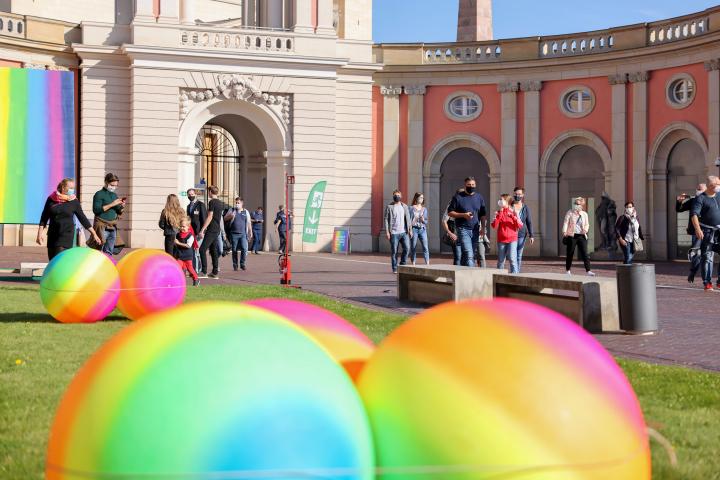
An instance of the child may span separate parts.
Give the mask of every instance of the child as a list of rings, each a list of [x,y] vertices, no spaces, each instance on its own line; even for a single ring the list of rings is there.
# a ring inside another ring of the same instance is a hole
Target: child
[[[498,251],[498,258],[497,269],[504,269],[506,257],[509,257],[511,265],[510,274],[518,273],[517,257],[516,255],[517,251],[516,247],[518,239],[518,232],[523,225],[515,211],[511,208],[509,195],[503,195],[498,203],[499,208],[491,225],[493,229],[497,229]]]
[[[199,247],[190,228],[191,220],[187,216],[181,220],[180,227],[180,231],[176,234],[174,255],[184,272],[186,269],[190,274],[193,280],[193,286],[199,286],[199,278],[193,266],[193,261],[196,251]]]

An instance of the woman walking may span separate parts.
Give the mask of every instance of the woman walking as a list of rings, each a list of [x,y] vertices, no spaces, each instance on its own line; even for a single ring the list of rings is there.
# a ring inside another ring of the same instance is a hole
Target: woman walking
[[[566,270],[568,275],[571,275],[571,271],[572,263],[576,247],[578,248],[580,257],[583,261],[585,270],[589,276],[595,276],[591,269],[587,248],[587,236],[590,229],[589,218],[587,212],[583,209],[586,203],[584,198],[579,197],[574,200],[573,208],[568,211],[565,216],[562,229],[563,241],[566,247]]]
[[[512,274],[518,273],[517,249],[518,233],[523,225],[511,204],[509,204],[510,199],[510,195],[503,195],[498,202],[499,209],[496,213],[495,217],[491,224],[492,228],[497,229],[498,251],[497,269],[504,269],[506,259],[509,259],[511,267],[509,272]]]
[[[186,216],[186,211],[181,207],[178,196],[174,194],[170,194],[167,198],[165,207],[161,213],[158,225],[163,231],[164,237],[164,246],[165,252],[171,255],[174,255],[176,236],[180,229],[181,224]]]
[[[39,246],[45,241],[45,233],[47,228],[47,240],[48,260],[51,260],[62,251],[72,248],[76,229],[74,220],[75,216],[96,242],[100,243],[100,239],[92,228],[91,224],[85,215],[75,194],[75,184],[73,179],[65,178],[57,185],[57,190],[48,197],[41,215],[36,241]]]
[[[642,250],[642,241],[644,238],[641,227],[637,218],[636,210],[633,202],[627,202],[625,205],[625,210],[624,214],[620,216],[616,222],[615,228],[617,239],[624,256],[624,265],[631,265],[636,252]]]
[[[417,247],[418,240],[422,244],[424,260],[426,265],[430,265],[430,257],[427,233],[428,211],[424,204],[424,195],[421,193],[415,193],[410,210],[413,235],[411,239],[411,250],[412,264],[416,265]]]

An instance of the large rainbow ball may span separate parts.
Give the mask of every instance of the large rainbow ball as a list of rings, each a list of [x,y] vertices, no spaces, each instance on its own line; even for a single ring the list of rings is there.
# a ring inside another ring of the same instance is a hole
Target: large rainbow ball
[[[568,319],[545,308],[514,300],[501,299],[441,305],[416,316],[401,326],[379,345],[360,376],[358,387],[367,409],[374,435],[378,468],[389,469],[382,479],[458,480],[486,478],[549,480],[649,480],[651,472],[649,446],[644,420],[636,395],[618,365],[597,341]]]
[[[163,251],[152,249],[140,249],[131,252],[126,255],[118,262],[117,267],[120,277],[121,290],[118,306],[119,310],[129,319],[136,320],[150,314],[173,308],[183,302],[186,292],[186,278],[177,261],[171,256]]]
[[[278,478],[333,478],[347,480],[372,480],[374,463],[372,436],[363,404],[351,380],[323,348],[298,327],[272,312],[246,305],[216,302],[190,304],[144,318],[121,331],[90,358],[68,387],[56,413],[49,440],[46,469],[47,480],[75,480],[79,471],[83,478]]]
[[[111,261],[99,251],[88,248],[71,248],[60,253],[46,266],[40,285],[40,294],[42,303],[51,316],[63,323],[91,323],[104,319],[117,305],[119,293],[119,282],[118,271]]]
[[[373,342],[351,323],[334,313],[320,307],[298,301],[286,299],[261,299],[247,302],[249,304],[261,307],[279,314],[295,323],[307,332],[328,350],[335,359],[340,362],[353,379],[357,378],[367,360],[375,349]]]

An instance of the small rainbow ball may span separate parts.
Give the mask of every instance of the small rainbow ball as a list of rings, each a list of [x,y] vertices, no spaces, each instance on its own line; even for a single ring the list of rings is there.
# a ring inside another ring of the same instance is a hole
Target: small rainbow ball
[[[351,323],[334,313],[320,307],[298,301],[285,299],[262,299],[245,302],[248,304],[260,307],[276,313],[288,319],[298,325],[327,349],[330,353],[345,369],[354,381],[358,377],[367,360],[372,354],[375,347],[372,341]]]
[[[592,480],[649,480],[651,476],[649,444],[644,420],[636,394],[616,362],[594,338],[565,317],[545,308],[515,300],[500,299],[441,305],[421,313],[398,328],[379,345],[360,376],[358,388],[365,403],[374,434],[378,467],[392,473],[394,469],[417,471],[429,466],[444,473],[412,475],[414,479],[470,480],[480,478],[530,478],[534,480],[581,479]],[[402,474],[387,473],[379,478],[397,480],[408,478]]]
[[[40,285],[40,295],[42,303],[51,316],[62,323],[92,323],[104,319],[115,307],[118,301],[120,283],[117,269],[107,257],[98,251],[88,248],[71,248],[60,253],[46,266]]]
[[[137,320],[147,315],[172,308],[182,303],[186,293],[186,280],[182,270],[175,259],[163,251],[152,249],[140,249],[131,252],[124,256],[117,264],[117,269],[119,273],[121,290],[118,305],[119,310],[129,319]]]
[[[350,379],[326,351],[297,326],[270,311],[246,305],[220,302],[192,303],[133,322],[99,349],[78,372],[60,402],[49,437],[46,468],[46,480],[76,480],[80,471],[83,478],[164,479],[199,478],[333,478],[347,480],[373,480],[374,457],[371,430],[362,402]]]

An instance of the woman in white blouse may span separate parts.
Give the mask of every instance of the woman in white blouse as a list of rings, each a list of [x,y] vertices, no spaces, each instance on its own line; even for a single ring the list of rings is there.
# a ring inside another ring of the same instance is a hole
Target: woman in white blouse
[[[568,211],[565,216],[562,229],[563,241],[566,246],[566,266],[567,274],[571,276],[571,269],[576,247],[578,248],[580,257],[582,259],[586,271],[589,276],[595,276],[591,269],[590,261],[587,250],[587,240],[590,229],[589,217],[587,213],[584,209],[586,202],[584,198],[579,197],[574,200],[573,208]]]

